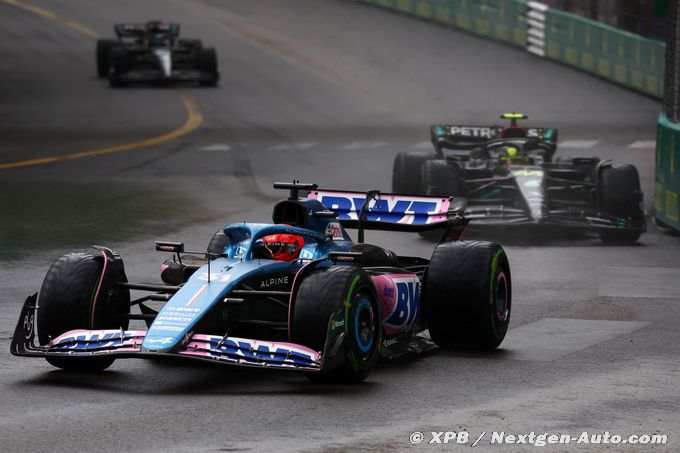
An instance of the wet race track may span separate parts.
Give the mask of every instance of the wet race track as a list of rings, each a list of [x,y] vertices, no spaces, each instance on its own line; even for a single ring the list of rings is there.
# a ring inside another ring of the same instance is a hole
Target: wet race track
[[[659,102],[505,46],[349,1],[290,0],[118,1],[0,1],[0,370],[0,451],[153,451],[410,450],[409,434],[416,431],[468,431],[473,438],[484,432],[667,434],[670,442],[655,451],[679,450],[680,317],[679,295],[680,239],[662,234],[652,224],[636,246],[608,246],[593,237],[541,232],[488,236],[506,247],[513,273],[513,311],[510,330],[500,350],[484,354],[441,352],[399,365],[379,366],[363,385],[325,386],[308,382],[303,375],[119,360],[105,373],[84,376],[56,370],[43,360],[18,359],[9,354],[9,343],[24,297],[38,290],[50,263],[63,252],[103,243],[122,253],[131,280],[158,282],[158,265],[166,256],[154,252],[153,239],[183,240],[189,249],[203,249],[218,226],[242,220],[270,222],[272,202],[285,194],[271,190],[272,181],[299,179],[329,188],[390,190],[393,157],[400,151],[430,148],[428,126],[433,123],[493,124],[501,111],[524,111],[538,124],[560,128],[558,155],[592,155],[635,164],[640,172],[648,211],[653,197],[655,124]],[[94,49],[96,37],[112,35],[112,23],[153,19],[182,22],[183,34],[217,47],[222,79],[218,87],[145,86],[115,89],[95,76]],[[401,253],[429,257],[435,244],[416,235],[372,232],[366,239]],[[486,438],[476,448],[503,451]]]

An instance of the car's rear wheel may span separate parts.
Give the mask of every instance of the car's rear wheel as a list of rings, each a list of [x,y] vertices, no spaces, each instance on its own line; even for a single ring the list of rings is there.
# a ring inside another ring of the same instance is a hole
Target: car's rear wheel
[[[392,188],[393,193],[414,195],[421,194],[421,167],[427,160],[435,159],[436,155],[432,153],[401,152],[396,156],[393,167]]]
[[[461,193],[462,184],[461,179],[462,175],[462,171],[458,165],[450,164],[445,160],[428,160],[422,164],[421,170],[422,178],[422,194],[445,197],[453,196],[457,196]]]
[[[427,195],[443,197],[459,196],[463,186],[461,180],[462,174],[462,170],[457,164],[450,164],[445,160],[426,160],[421,167],[421,186],[420,193]],[[421,237],[430,240],[437,241],[441,239],[443,235],[443,230],[428,230],[419,233]]]
[[[329,322],[333,316],[338,334],[344,334],[344,342],[336,354],[339,358],[337,367],[318,373],[307,373],[308,378],[317,381],[340,382],[360,382],[370,374],[376,363],[381,339],[382,325],[379,302],[375,288],[369,276],[360,268],[352,266],[336,266],[314,271],[303,280],[298,289],[292,312],[291,341],[319,351],[324,351],[329,330]]]
[[[117,41],[109,39],[98,39],[96,46],[96,59],[97,73],[99,78],[104,78],[108,76],[111,56],[111,50],[118,44]]]
[[[181,47],[193,50],[198,50],[202,48],[202,40],[200,39],[190,39],[182,38],[184,39],[179,39],[178,43],[179,47]]]
[[[636,167],[630,164],[615,164],[603,168],[600,175],[599,200],[601,209],[606,212],[617,216],[629,222],[639,223],[644,222],[644,214],[641,207],[641,195],[639,177]],[[639,238],[641,233],[637,231],[631,231],[623,228],[619,229],[604,230],[599,235],[604,242],[621,243],[635,243]]]
[[[130,297],[128,289],[115,287],[117,281],[126,281],[124,270],[104,272],[104,258],[103,254],[83,253],[71,253],[60,256],[52,265],[46,275],[39,294],[37,320],[38,336],[41,344],[45,345],[67,331],[78,329],[127,329]],[[57,367],[69,370],[86,371],[96,371],[105,369],[113,363],[114,359],[110,357],[73,358],[67,357],[46,357],[47,361]]]
[[[423,291],[424,313],[431,337],[435,343],[444,348],[454,347],[476,349],[493,349],[500,345],[504,338],[508,328],[512,304],[511,299],[512,292],[509,262],[503,249],[499,244],[477,241],[455,241],[438,245],[433,253],[424,281]]]

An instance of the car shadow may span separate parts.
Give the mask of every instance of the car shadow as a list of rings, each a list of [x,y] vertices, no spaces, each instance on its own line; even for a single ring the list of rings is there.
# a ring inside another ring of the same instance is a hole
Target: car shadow
[[[501,345],[501,348],[489,350],[455,349],[443,350],[439,353],[444,357],[457,358],[473,359],[496,360],[505,360],[512,359],[513,352],[510,350],[503,349]]]
[[[116,364],[110,369],[100,372],[85,373],[53,369],[30,378],[17,381],[13,385],[21,388],[68,389],[99,391],[122,394],[139,395],[289,395],[357,394],[374,391],[379,384],[377,379],[371,376],[365,381],[357,384],[329,384],[310,381],[302,373],[288,371],[251,369],[221,366],[217,364],[204,364],[156,361],[137,361],[138,363],[123,370],[115,370]]]
[[[97,79],[103,81],[108,89],[113,90],[137,90],[142,89],[146,90],[151,89],[161,90],[176,89],[214,89],[219,88],[220,84],[214,85],[202,85],[198,82],[190,81],[182,82],[184,81],[167,81],[145,82],[133,82],[120,87],[111,87],[106,79]]]
[[[508,246],[533,247],[531,246],[544,247],[551,246],[570,247],[644,247],[644,234],[639,241],[634,243],[604,243],[595,232],[577,231],[556,227],[499,227],[495,228],[475,227],[471,225],[466,231],[463,240],[480,240],[494,242]],[[439,236],[431,233],[420,237],[423,241],[435,244],[439,241]]]

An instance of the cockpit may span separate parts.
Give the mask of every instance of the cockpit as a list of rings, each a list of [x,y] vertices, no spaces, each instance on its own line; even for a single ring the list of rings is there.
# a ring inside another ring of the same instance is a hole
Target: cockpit
[[[544,141],[532,138],[517,138],[515,139],[499,139],[490,141],[479,151],[479,157],[493,163],[506,166],[515,165],[540,165],[549,160],[554,147]]]

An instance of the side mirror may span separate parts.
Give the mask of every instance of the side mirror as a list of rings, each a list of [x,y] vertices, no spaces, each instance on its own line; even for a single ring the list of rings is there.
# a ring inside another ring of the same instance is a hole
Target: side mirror
[[[175,253],[184,253],[184,244],[180,242],[155,241],[155,247],[156,251],[159,251]]]

